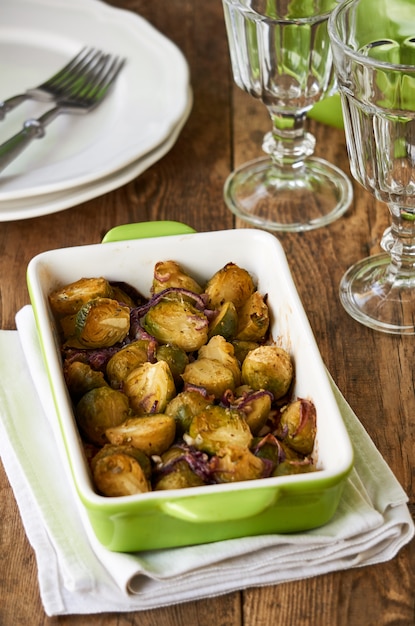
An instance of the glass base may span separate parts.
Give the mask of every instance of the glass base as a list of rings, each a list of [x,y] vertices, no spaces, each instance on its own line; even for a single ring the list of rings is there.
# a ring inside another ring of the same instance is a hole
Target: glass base
[[[354,265],[345,273],[340,284],[340,299],[347,312],[357,321],[373,329],[387,333],[415,335],[415,276],[394,276],[390,269],[390,256],[386,254],[379,254],[362,260]]]
[[[299,168],[279,168],[274,165],[270,157],[262,157],[243,165],[230,174],[225,183],[224,198],[229,209],[241,219],[260,228],[271,231],[281,231],[302,232],[322,227],[334,221],[343,215],[350,205],[353,197],[352,185],[349,179],[341,170],[324,160],[314,157],[308,157]]]

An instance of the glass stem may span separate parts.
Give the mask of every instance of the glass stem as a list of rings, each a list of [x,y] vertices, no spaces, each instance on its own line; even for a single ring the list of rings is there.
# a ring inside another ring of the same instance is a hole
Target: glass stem
[[[306,131],[306,112],[294,113],[285,113],[275,112],[268,108],[272,123],[272,130],[265,135],[262,147],[265,152],[270,155],[275,165],[281,168],[301,168],[305,159],[313,154],[316,142],[314,136],[310,133]]]
[[[381,241],[381,247],[391,256],[391,263],[389,269],[390,274],[392,278],[398,276],[404,279],[411,279],[415,283],[415,212],[413,209],[409,210],[396,204],[390,203],[389,208],[392,219],[392,225],[385,231]]]

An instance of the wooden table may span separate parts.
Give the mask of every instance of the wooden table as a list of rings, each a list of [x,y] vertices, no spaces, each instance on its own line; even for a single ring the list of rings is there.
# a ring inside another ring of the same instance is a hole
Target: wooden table
[[[226,208],[222,196],[224,179],[233,167],[260,154],[262,135],[270,128],[265,108],[233,85],[220,0],[113,0],[109,3],[141,14],[182,49],[190,65],[194,104],[189,120],[172,150],[141,176],[117,190],[73,208],[44,217],[3,223],[0,228],[0,276],[1,328],[15,329],[15,313],[29,301],[25,280],[26,265],[32,256],[48,249],[99,242],[110,227],[129,222],[163,219],[183,221],[201,232],[242,226]],[[374,332],[352,320],[343,310],[338,297],[339,280],[349,264],[379,249],[380,237],[390,218],[386,209],[355,183],[355,201],[346,215],[330,226],[304,234],[283,234],[279,235],[325,363],[340,388],[414,504],[415,491],[414,480],[415,454],[414,340]],[[380,625],[407,626],[415,624],[415,556],[413,541],[390,563],[326,575],[304,581],[237,592],[222,597],[139,613],[46,618],[39,596],[35,556],[25,536],[16,502],[6,476],[1,469],[1,529],[0,626],[83,625],[182,626],[186,624],[206,626],[214,622],[219,626],[359,626]],[[317,153],[349,172],[343,131],[311,122],[311,131],[317,136]]]

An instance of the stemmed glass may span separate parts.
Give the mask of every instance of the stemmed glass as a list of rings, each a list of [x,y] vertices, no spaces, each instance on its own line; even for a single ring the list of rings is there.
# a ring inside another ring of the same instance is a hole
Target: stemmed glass
[[[223,0],[224,13],[234,80],[239,87],[264,103],[268,110],[272,125],[271,131],[265,135],[262,148],[267,155],[245,164],[232,172],[225,183],[224,196],[229,209],[244,220],[258,227],[273,231],[307,231],[330,223],[344,214],[352,200],[352,188],[350,180],[340,169],[324,160],[314,156],[315,138],[306,129],[307,113],[313,105],[334,89],[332,56],[327,30],[327,23],[330,12],[337,4],[336,0]]]
[[[352,174],[356,180],[379,200],[388,204],[392,224],[383,235],[381,246],[385,252],[362,260],[348,270],[341,281],[340,294],[343,305],[350,315],[363,324],[377,330],[397,334],[415,334],[415,13],[413,0],[345,0],[333,13],[329,22],[329,33],[332,45],[338,84],[342,99],[347,144]]]

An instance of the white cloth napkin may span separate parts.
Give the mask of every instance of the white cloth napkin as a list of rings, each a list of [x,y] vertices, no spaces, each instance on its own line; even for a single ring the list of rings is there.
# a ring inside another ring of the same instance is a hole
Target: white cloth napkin
[[[18,331],[0,331],[0,454],[17,501],[27,536],[36,554],[40,592],[45,611],[49,615],[132,611],[148,609],[223,594],[240,589],[301,579],[332,571],[373,564],[391,559],[414,536],[414,526],[408,511],[406,495],[339,391],[333,386],[355,450],[355,467],[347,483],[339,508],[331,522],[322,528],[293,535],[269,535],[231,540],[205,545],[128,554],[111,553],[98,543],[72,489],[67,466],[59,449],[63,447],[47,377],[43,364],[31,307],[27,306],[18,313],[16,319]]]

